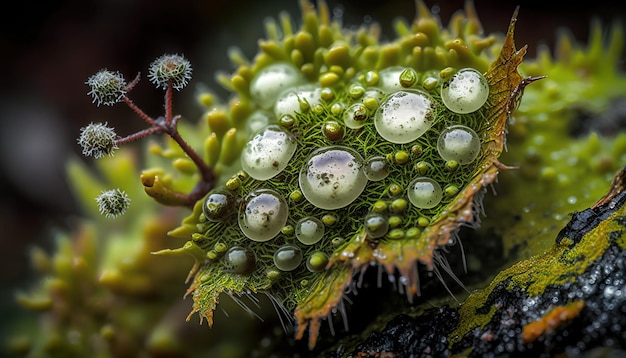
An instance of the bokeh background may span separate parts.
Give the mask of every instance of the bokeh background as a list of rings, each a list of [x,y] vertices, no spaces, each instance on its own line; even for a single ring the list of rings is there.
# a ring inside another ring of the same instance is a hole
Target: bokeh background
[[[201,109],[194,104],[195,87],[204,85],[221,92],[213,77],[216,71],[234,71],[227,57],[228,47],[238,46],[248,58],[255,54],[257,38],[264,37],[264,19],[269,16],[277,18],[281,11],[290,12],[294,20],[299,20],[299,1],[207,0],[50,0],[11,2],[11,8],[4,8],[0,31],[0,318],[14,314],[13,293],[16,289],[27,289],[32,283],[27,250],[34,245],[53,248],[53,231],[71,229],[73,220],[81,215],[65,179],[64,164],[69,156],[81,154],[75,140],[81,127],[91,122],[108,122],[122,135],[143,128],[143,123],[124,106],[96,108],[87,95],[86,78],[102,68],[121,71],[129,80],[138,72],[146,73],[151,60],[164,53],[183,53],[194,66],[194,76],[190,86],[175,97],[176,111],[193,120],[201,117]],[[617,20],[624,20],[626,4],[615,1],[597,1],[577,2],[476,0],[474,3],[486,33],[505,31],[515,7],[520,6],[516,37],[518,45],[529,44],[529,56],[534,56],[538,45],[554,45],[558,32],[567,28],[578,41],[586,42],[592,18],[600,19],[606,26]],[[383,38],[393,37],[392,22],[397,17],[412,19],[415,12],[414,0],[359,1],[327,0],[334,15],[342,15],[344,26],[356,26],[364,22],[377,22],[382,26]],[[158,115],[162,109],[162,95],[144,78],[132,93],[132,97],[146,112]],[[436,8],[445,26],[454,11],[464,7],[463,0],[439,1],[424,0],[427,6]]]

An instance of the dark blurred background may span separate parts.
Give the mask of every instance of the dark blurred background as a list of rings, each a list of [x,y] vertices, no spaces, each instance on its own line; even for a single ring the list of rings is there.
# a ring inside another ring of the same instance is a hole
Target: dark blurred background
[[[181,53],[190,60],[194,68],[193,80],[187,90],[177,94],[177,112],[189,118],[200,118],[200,109],[193,105],[194,87],[202,83],[217,90],[214,73],[219,70],[230,72],[234,69],[228,61],[227,48],[238,45],[250,59],[256,52],[256,40],[265,36],[263,24],[267,16],[278,18],[280,11],[286,10],[299,22],[299,1],[209,0],[205,1],[175,0],[48,0],[48,1],[12,1],[10,9],[5,6],[0,24],[0,168],[0,270],[2,315],[11,301],[14,287],[27,288],[29,284],[28,248],[34,245],[52,247],[52,230],[68,228],[70,218],[80,213],[64,178],[64,164],[68,156],[81,154],[76,142],[80,127],[92,122],[109,122],[121,135],[144,127],[124,105],[96,108],[87,95],[86,79],[102,68],[121,71],[129,80],[140,70],[144,75],[151,60],[164,53]],[[517,45],[529,44],[529,56],[533,56],[539,44],[553,45],[559,30],[567,27],[578,41],[586,42],[592,17],[598,17],[607,27],[615,20],[624,20],[624,2],[602,0],[578,3],[573,2],[527,1],[476,0],[474,4],[486,32],[505,32],[516,5],[520,6],[516,35]],[[413,0],[359,1],[326,0],[334,14],[342,13],[345,27],[371,21],[381,24],[384,38],[393,38],[392,22],[397,16],[411,20],[416,12]],[[162,109],[162,93],[153,88],[145,77],[132,93],[132,98],[148,113],[158,115]],[[426,4],[437,9],[445,26],[454,11],[463,8],[464,0],[440,2],[425,0]]]

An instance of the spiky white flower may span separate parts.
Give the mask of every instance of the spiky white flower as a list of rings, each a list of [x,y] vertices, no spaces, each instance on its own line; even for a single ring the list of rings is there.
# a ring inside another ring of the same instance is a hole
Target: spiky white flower
[[[148,76],[149,80],[159,88],[166,89],[168,85],[168,82],[171,82],[172,87],[177,90],[183,89],[191,78],[192,69],[189,61],[182,56],[177,54],[166,54],[161,56],[150,64]]]
[[[114,72],[104,69],[89,77],[85,83],[91,88],[88,94],[92,96],[93,100],[98,106],[102,104],[110,106],[121,101],[123,96],[127,93],[126,87],[127,85],[125,78],[117,71]]]
[[[124,214],[128,208],[131,200],[125,192],[119,189],[111,189],[113,190],[104,191],[97,197],[95,199],[99,207],[99,212],[109,218],[113,218]]]
[[[82,154],[86,156],[92,156],[97,159],[107,155],[112,156],[115,149],[118,149],[116,142],[117,135],[113,128],[107,126],[107,123],[90,123],[88,126],[81,128],[78,143],[82,148]]]

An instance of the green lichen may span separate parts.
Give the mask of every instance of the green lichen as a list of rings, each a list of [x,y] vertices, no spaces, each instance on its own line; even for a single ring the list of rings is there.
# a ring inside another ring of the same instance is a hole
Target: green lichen
[[[484,35],[471,2],[444,27],[420,0],[416,2],[417,15],[411,22],[399,21],[395,24],[396,38],[389,42],[380,41],[376,24],[349,31],[330,19],[327,4],[302,1],[301,27],[295,30],[288,15],[267,23],[267,38],[259,41],[259,52],[251,61],[235,50],[229,55],[237,68],[231,75],[220,74],[219,81],[233,96],[227,104],[206,92],[197,97],[207,111],[197,124],[178,123],[177,131],[211,171],[209,176],[172,135],[149,143],[142,172],[134,155],[123,149],[96,162],[103,181],[78,160],[68,162],[68,177],[88,216],[74,235],[61,235],[54,256],[33,250],[33,257],[45,282],[17,299],[24,307],[46,313],[46,327],[30,337],[18,337],[16,347],[31,355],[83,356],[97,351],[102,356],[138,355],[158,352],[192,356],[216,353],[216,349],[183,336],[171,325],[170,310],[183,320],[190,302],[181,300],[185,275],[189,284],[186,295],[194,299],[188,321],[197,313],[211,325],[225,294],[254,316],[263,311],[242,303],[242,296],[257,304],[259,296],[266,296],[288,327],[295,319],[298,340],[309,330],[309,348],[315,345],[322,320],[331,319],[336,310],[344,314],[346,292],[371,265],[398,279],[410,300],[420,291],[418,267],[432,270],[443,263],[432,258],[454,240],[461,226],[477,227],[485,186],[492,184],[505,164],[518,167],[500,174],[496,195],[485,202],[486,217],[478,234],[489,240],[503,238],[505,255],[528,259],[501,272],[487,288],[470,296],[460,309],[461,324],[448,338],[453,344],[489,322],[496,310],[493,306],[478,313],[495,286],[504,282],[535,296],[550,286],[574,280],[607,248],[603,235],[619,228],[608,220],[573,246],[568,237],[551,247],[552,240],[567,221],[570,212],[591,206],[606,190],[606,181],[626,160],[626,135],[604,133],[582,117],[599,115],[625,94],[624,77],[617,66],[623,47],[623,29],[616,24],[607,43],[603,43],[599,25],[594,25],[588,49],[579,49],[570,38],[562,38],[555,60],[542,50],[536,59],[521,63],[526,48],[517,49],[512,39],[517,12],[506,35]],[[312,151],[325,147],[355,150],[376,172],[352,201],[335,209],[314,205],[298,178]],[[374,123],[384,101],[397,91],[423,91],[433,104],[423,117],[433,125],[420,137],[404,142],[385,139]],[[294,137],[298,147],[275,176],[261,180],[242,170],[241,156],[252,136],[272,124]],[[289,214],[277,233],[268,239],[252,241],[237,222],[241,212],[256,189],[271,189],[287,202]],[[487,102],[469,115],[454,112],[442,101],[442,87],[462,68],[476,69],[490,86]],[[479,137],[480,149],[475,160],[441,158],[436,144],[442,131],[459,123],[472,129]],[[132,200],[128,212],[112,221],[99,216],[93,198],[109,188],[122,188]],[[418,207],[407,193],[414,178],[427,176],[441,185],[441,201],[430,207]],[[298,221],[311,216],[323,222],[324,236],[314,244],[304,244],[296,236]],[[302,254],[302,262],[291,270],[275,264],[275,252],[287,245]],[[203,337],[226,337],[252,331],[238,319],[221,321],[222,334],[202,331]],[[190,202],[193,193],[208,194],[224,194],[233,201],[208,208],[206,198]],[[271,68],[287,73],[284,84],[258,81]],[[188,207],[192,212],[155,206],[153,199],[161,204]],[[118,90],[112,102],[124,101],[127,87]],[[177,118],[167,103],[165,119]],[[282,94],[285,89],[295,91],[291,99]],[[181,88],[187,83],[189,72],[180,79]],[[525,89],[526,85],[543,76],[548,77]],[[168,84],[152,74],[167,91]],[[242,354],[249,344],[235,347]],[[287,98],[278,111],[274,104]],[[180,316],[180,301],[187,306]]]

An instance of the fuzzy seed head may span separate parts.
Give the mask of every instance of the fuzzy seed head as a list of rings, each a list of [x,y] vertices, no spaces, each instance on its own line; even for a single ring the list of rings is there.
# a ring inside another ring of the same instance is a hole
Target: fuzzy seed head
[[[125,78],[117,71],[114,72],[104,69],[89,77],[86,83],[90,88],[88,95],[92,96],[94,102],[99,106],[102,104],[111,106],[121,101],[123,96],[127,93],[126,87],[127,85]]]
[[[119,189],[111,189],[113,190],[104,191],[95,199],[99,207],[100,213],[108,218],[114,218],[125,213],[129,206],[131,201],[127,194],[123,191]]]
[[[97,159],[107,155],[112,156],[115,149],[118,149],[116,142],[117,135],[113,128],[107,126],[107,123],[90,123],[89,125],[80,129],[80,135],[78,139],[78,143],[82,148],[82,154],[86,156],[92,156]]]
[[[149,80],[159,88],[166,89],[168,85],[168,82],[171,82],[173,88],[180,91],[182,89],[186,86],[191,77],[192,70],[190,62],[182,56],[177,54],[165,54],[153,61],[150,66],[148,76]]]

